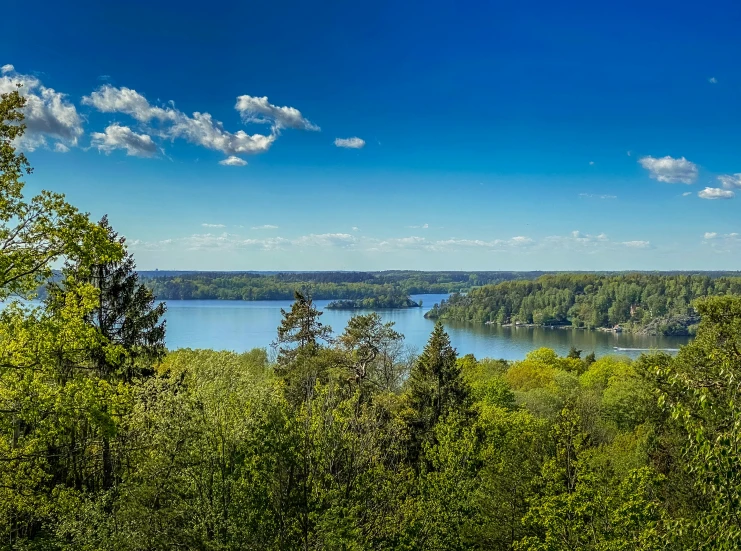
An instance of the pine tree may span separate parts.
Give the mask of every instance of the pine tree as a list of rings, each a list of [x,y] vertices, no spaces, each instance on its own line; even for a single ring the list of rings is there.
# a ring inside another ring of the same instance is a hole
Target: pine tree
[[[324,370],[324,362],[318,357],[323,348],[322,341],[328,343],[332,341],[332,328],[322,324],[319,319],[323,312],[317,309],[310,297],[295,290],[295,300],[289,312],[281,308],[282,319],[276,341],[271,345],[278,350],[276,373],[286,384],[293,398],[299,402],[307,398],[316,380]]]

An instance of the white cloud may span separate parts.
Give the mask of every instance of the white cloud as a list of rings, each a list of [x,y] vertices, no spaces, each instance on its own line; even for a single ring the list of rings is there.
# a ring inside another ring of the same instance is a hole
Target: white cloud
[[[223,228],[226,226],[223,224],[218,224],[206,223],[202,223],[201,225],[202,227],[211,228]]]
[[[594,161],[590,161],[589,164],[591,166],[593,166],[595,164]]]
[[[660,158],[655,158],[651,156],[645,156],[638,161],[641,166],[649,171],[650,177],[661,182],[691,184],[697,179],[698,173],[698,166],[683,157],[677,159],[667,156]]]
[[[115,87],[107,84],[94,91],[88,96],[84,96],[81,101],[83,105],[88,105],[103,113],[120,113],[128,115],[140,122],[149,122],[154,119],[161,121],[172,121],[177,117],[177,113],[172,109],[151,106],[147,99],[136,91],[126,87]]]
[[[569,250],[585,254],[592,254],[608,251],[618,252],[628,249],[643,250],[653,248],[648,240],[612,241],[604,234],[587,234],[576,231],[566,236],[551,236],[538,241],[526,236],[517,236],[507,239],[448,238],[436,240],[417,235],[381,239],[357,234],[337,233],[310,234],[292,238],[278,237],[250,238],[226,232],[218,234],[214,233],[195,234],[185,237],[149,243],[139,241],[135,242],[137,247],[150,250],[179,248],[186,250],[215,250],[222,251],[259,250],[263,251],[286,250],[298,251],[311,249],[326,250],[351,250],[363,253],[381,254],[408,251],[455,253],[465,251],[479,251],[483,253],[505,253],[530,254],[545,250]],[[204,227],[213,228],[224,227],[220,224],[203,224]]]
[[[646,249],[651,247],[650,242],[645,240],[621,241],[612,241],[605,233],[593,234],[588,234],[577,230],[566,236],[562,236],[556,235],[547,237],[538,244],[538,249],[561,249],[579,251],[589,254],[593,254],[607,250],[619,250],[625,247],[637,249]]]
[[[509,239],[484,240],[480,239],[461,239],[453,238],[441,240],[432,240],[418,236],[410,236],[408,237],[387,239],[379,241],[370,240],[368,244],[371,251],[412,250],[432,251],[433,252],[467,250],[476,249],[494,251],[501,251],[514,250],[525,247],[534,243],[532,239],[523,236],[519,236]]]
[[[56,149],[56,143],[61,143],[65,147],[77,145],[78,140],[83,134],[83,122],[74,105],[67,100],[67,96],[43,85],[37,77],[17,73],[12,65],[8,64],[0,67],[0,94],[11,92],[18,89],[16,84],[21,84],[20,93],[26,100],[26,104],[23,110],[25,117],[26,132],[21,138],[18,145],[22,148],[31,151],[41,147],[50,147],[50,140]]]
[[[685,197],[692,195],[692,192],[686,192],[682,193],[682,196]]]
[[[631,151],[627,151],[626,153],[628,157],[632,156],[632,152]]]
[[[355,232],[360,231],[359,228],[360,227],[354,226],[350,229]]]
[[[715,77],[711,77],[710,79],[709,77],[709,83],[714,84],[716,84],[718,82],[716,78]]]
[[[317,246],[325,248],[332,247],[348,248],[354,246],[357,242],[357,238],[351,234],[339,233],[327,233],[323,234],[312,234],[305,236],[303,236],[293,241],[293,244],[299,246]]]
[[[65,145],[61,142],[56,142],[54,146],[54,150],[57,152],[64,153],[69,152],[70,148]]]
[[[589,198],[593,198],[605,200],[610,200],[617,199],[617,195],[602,195],[598,194],[580,193],[579,195],[580,197]]]
[[[235,156],[230,156],[223,160],[219,161],[219,164],[225,166],[244,166],[248,164],[247,161]]]
[[[711,250],[717,253],[736,253],[741,245],[741,236],[736,232],[725,234],[720,234],[716,232],[706,232],[704,235],[703,245],[709,246]]]
[[[252,230],[270,230],[277,229],[280,227],[276,225],[266,224],[264,225],[251,227]]]
[[[194,112],[191,117],[176,108],[172,102],[164,106],[153,106],[144,96],[133,89],[105,85],[83,98],[82,103],[93,107],[100,112],[126,114],[144,125],[153,125],[151,132],[164,139],[183,139],[191,143],[232,156],[243,154],[255,154],[267,151],[275,141],[281,128],[289,127],[314,130],[319,129],[304,118],[298,110],[290,107],[278,107],[267,103],[267,98],[253,98],[249,96],[239,96],[236,106],[243,118],[249,122],[272,122],[270,135],[256,134],[249,134],[242,130],[232,132],[226,131],[222,122],[214,120],[209,113]],[[228,166],[237,166],[237,162],[230,162]]]
[[[363,139],[356,137],[349,138],[336,138],[334,141],[335,146],[343,148],[358,149],[363,148],[366,143]]]
[[[91,145],[96,148],[101,152],[108,154],[117,149],[121,149],[125,150],[128,156],[148,157],[153,157],[157,155],[158,150],[157,146],[149,135],[143,134],[137,134],[128,127],[119,125],[115,123],[107,127],[103,133],[95,132],[91,134]]]
[[[303,116],[299,110],[292,107],[280,107],[270,104],[267,97],[255,97],[247,95],[242,95],[237,98],[235,108],[240,114],[245,122],[260,123],[265,123],[270,124],[278,128],[289,128],[318,131],[320,128],[309,121]]]
[[[701,199],[715,200],[724,199],[722,200],[732,199],[736,194],[732,191],[719,188],[706,187],[702,191],[698,192],[698,197],[703,198]]]
[[[630,241],[622,242],[621,244],[627,247],[644,249],[650,247],[650,243],[649,241],[641,240],[633,240],[635,241]]]
[[[721,182],[723,188],[728,189],[741,189],[741,173],[736,173],[731,175],[721,175],[716,178]]]
[[[427,223],[420,225],[414,225],[406,226],[407,228],[414,229],[429,229],[429,224]]]

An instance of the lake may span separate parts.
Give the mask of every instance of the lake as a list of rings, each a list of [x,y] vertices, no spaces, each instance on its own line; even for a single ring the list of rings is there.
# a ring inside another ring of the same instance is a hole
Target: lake
[[[243,351],[258,347],[268,347],[276,336],[276,331],[281,319],[280,308],[289,309],[293,301],[243,301],[190,300],[186,301],[167,301],[167,345],[169,349],[185,348],[207,348]],[[530,350],[548,346],[564,356],[572,345],[583,351],[583,356],[593,351],[598,356],[617,353],[637,357],[644,349],[675,349],[688,342],[688,337],[653,337],[580,330],[540,328],[513,328],[471,323],[448,322],[444,325],[460,355],[473,354],[479,358],[488,357],[512,360],[522,359]],[[433,321],[424,318],[424,313],[449,295],[414,295],[411,299],[424,302],[422,308],[377,311],[385,321],[395,321],[395,330],[403,334],[408,345],[419,350],[423,348],[434,325]],[[350,317],[361,311],[325,310],[321,322],[331,326],[336,333],[341,333]],[[330,301],[316,300],[317,307],[322,310]],[[615,347],[633,349],[616,351]]]

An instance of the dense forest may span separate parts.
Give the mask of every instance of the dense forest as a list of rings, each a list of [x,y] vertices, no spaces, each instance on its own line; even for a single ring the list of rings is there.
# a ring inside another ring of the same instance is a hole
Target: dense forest
[[[384,272],[320,272],[264,274],[259,273],[201,272],[161,276],[149,271],[144,279],[158,298],[165,300],[215,299],[228,300],[292,300],[295,291],[299,290],[317,300],[355,300],[394,295],[439,294],[464,291],[477,286],[515,279],[536,278],[544,272],[441,272],[388,271]]]
[[[203,350],[165,350],[164,308],[136,273],[134,260],[106,218],[96,223],[53,192],[24,197],[23,175],[31,171],[26,159],[12,144],[22,133],[23,98],[16,92],[0,96],[0,298],[6,305],[0,312],[0,545],[3,549],[153,551],[179,549],[219,550],[512,550],[516,551],[733,550],[741,548],[741,430],[741,404],[736,397],[741,368],[741,298],[726,295],[696,300],[691,306],[701,318],[695,339],[674,357],[660,353],[635,360],[611,356],[596,358],[574,349],[565,358],[543,348],[516,362],[458,356],[441,323],[437,323],[420,355],[407,351],[402,336],[376,314],[354,316],[343,329],[327,327],[311,298],[295,292],[293,306],[283,311],[273,347],[241,354]],[[48,291],[39,307],[13,298],[31,296],[44,281]],[[62,277],[50,280],[53,267],[62,264]]]
[[[576,327],[597,328],[620,326],[623,330],[666,335],[684,335],[693,334],[699,319],[692,302],[698,298],[715,295],[741,295],[741,277],[712,277],[708,275],[677,275],[634,273],[617,275],[575,274],[544,275],[534,281],[510,281],[478,288],[466,294],[455,294],[426,314],[430,318],[505,324],[514,323],[545,325],[571,325]]]

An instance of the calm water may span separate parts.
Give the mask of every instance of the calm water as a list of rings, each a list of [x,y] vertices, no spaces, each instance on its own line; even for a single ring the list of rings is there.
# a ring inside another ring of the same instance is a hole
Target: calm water
[[[274,340],[281,317],[280,308],[289,309],[292,301],[167,301],[167,348],[207,348],[243,351],[258,347],[267,347]],[[514,360],[523,358],[529,351],[539,347],[549,347],[565,355],[572,345],[584,351],[583,355],[593,351],[599,356],[616,353],[638,356],[641,352],[636,350],[616,351],[614,347],[641,349],[673,349],[687,343],[689,339],[677,337],[646,337],[590,331],[535,328],[505,328],[485,324],[446,323],[446,328],[460,355],[471,353],[480,358],[489,357]],[[423,302],[423,308],[378,311],[385,320],[395,322],[395,329],[404,335],[407,343],[421,351],[435,323],[423,317],[425,312],[448,295],[416,295],[412,299]],[[341,333],[348,319],[357,311],[326,310],[321,321],[331,326],[336,333]],[[331,301],[314,301],[321,310]]]

